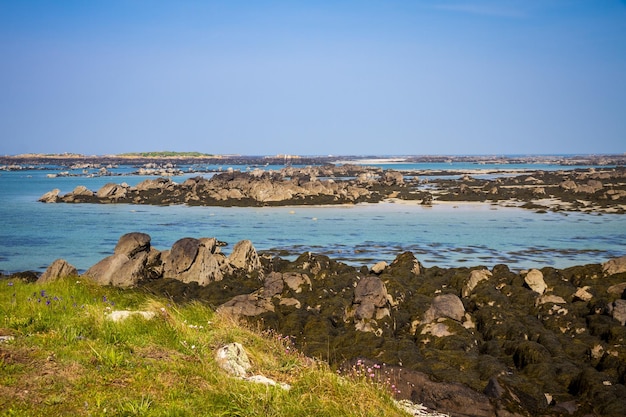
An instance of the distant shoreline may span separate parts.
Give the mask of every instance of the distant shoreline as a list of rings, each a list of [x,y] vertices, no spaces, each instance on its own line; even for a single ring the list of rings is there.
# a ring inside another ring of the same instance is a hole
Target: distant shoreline
[[[231,154],[221,155],[201,154],[194,152],[183,153],[169,152],[139,152],[130,154],[108,155],[85,155],[72,153],[60,154],[46,154],[38,153],[0,156],[0,165],[23,164],[60,164],[75,163],[140,164],[150,162],[183,162],[187,164],[200,163],[204,164],[211,163],[221,164],[226,163],[248,165],[260,164],[293,165],[345,164],[349,163],[368,164],[425,163],[450,163],[461,162],[481,164],[532,164],[547,163],[566,166],[579,165],[612,166],[626,165],[626,153],[620,154],[603,154],[545,155],[541,154],[517,155],[406,155],[398,156],[376,155],[256,155],[237,155]]]

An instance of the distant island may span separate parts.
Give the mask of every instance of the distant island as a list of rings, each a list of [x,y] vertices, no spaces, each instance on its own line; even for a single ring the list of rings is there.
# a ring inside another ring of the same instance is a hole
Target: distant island
[[[133,158],[137,157],[152,158],[213,158],[217,156],[213,154],[209,154],[198,152],[187,152],[165,151],[157,151],[155,152],[138,152],[124,153],[117,155],[120,157],[126,157]]]
[[[0,156],[0,165],[31,165],[56,164],[61,166],[75,164],[137,164],[166,162],[179,162],[187,164],[212,164],[257,165],[261,164],[284,165],[310,165],[339,164],[361,161],[370,164],[380,161],[380,163],[454,163],[464,162],[478,165],[491,164],[554,164],[566,166],[582,165],[605,166],[626,166],[626,154],[550,155],[401,155],[394,156],[384,155],[291,155],[287,154],[267,155],[214,154],[198,152],[154,151],[145,151],[107,155],[86,155],[75,153],[48,154],[42,153],[32,153]]]

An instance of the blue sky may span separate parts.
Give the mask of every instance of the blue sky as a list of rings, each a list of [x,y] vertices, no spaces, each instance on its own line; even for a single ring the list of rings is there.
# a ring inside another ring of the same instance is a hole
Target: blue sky
[[[293,154],[310,155],[366,155],[602,153],[626,153],[626,2],[617,0],[572,0],[254,1],[65,0],[61,1],[0,0],[0,154],[77,152],[90,155],[164,150],[253,155]]]

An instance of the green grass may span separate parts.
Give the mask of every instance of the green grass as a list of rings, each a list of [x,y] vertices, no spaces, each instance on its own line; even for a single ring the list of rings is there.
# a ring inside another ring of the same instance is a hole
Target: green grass
[[[364,379],[351,379],[338,376],[324,364],[305,357],[291,346],[288,338],[251,328],[214,312],[200,302],[178,305],[139,291],[97,286],[87,280],[72,277],[47,284],[26,283],[19,280],[0,280],[0,335],[13,335],[14,339],[0,344],[0,416],[261,416],[396,416],[407,415],[397,409],[388,392]],[[293,386],[289,391],[232,378],[218,367],[214,359],[216,349],[229,342],[239,342],[245,347],[253,365],[253,372]],[[135,316],[116,324],[105,318],[110,311],[122,309],[154,311],[157,316],[149,321]]]

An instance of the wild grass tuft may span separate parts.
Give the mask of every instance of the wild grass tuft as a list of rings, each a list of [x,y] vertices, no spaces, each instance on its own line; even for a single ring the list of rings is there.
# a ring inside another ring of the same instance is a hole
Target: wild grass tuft
[[[200,302],[178,305],[138,290],[101,287],[81,278],[71,277],[43,285],[15,280],[0,280],[0,335],[14,337],[0,344],[0,416],[40,416],[57,415],[90,416],[395,416],[407,415],[396,407],[388,392],[374,384],[337,375],[324,364],[305,357],[295,349],[289,337],[245,325],[232,318],[219,315]],[[218,368],[214,358],[215,350],[229,342],[242,343],[253,365],[252,372],[292,386],[290,390],[253,383],[231,377]],[[137,315],[115,322],[106,318],[116,310],[144,311],[153,313],[153,318],[147,319]]]

